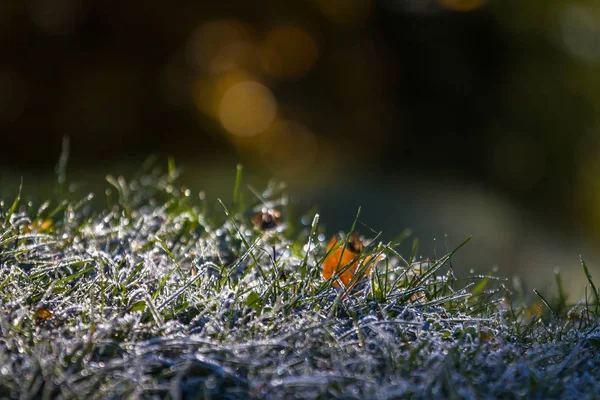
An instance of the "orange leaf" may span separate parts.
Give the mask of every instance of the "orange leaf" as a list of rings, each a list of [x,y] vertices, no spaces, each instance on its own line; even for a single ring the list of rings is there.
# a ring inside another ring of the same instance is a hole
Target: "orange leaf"
[[[371,257],[366,257],[365,260],[352,262],[362,249],[362,242],[357,234],[353,233],[347,244],[345,249],[341,246],[334,251],[330,252],[336,245],[338,241],[334,235],[327,246],[327,253],[330,253],[325,259],[323,263],[323,276],[327,281],[335,275],[337,271],[346,270],[339,277],[346,287],[353,278],[356,273],[360,268],[362,264],[370,262]],[[369,266],[362,276],[368,275],[370,271],[371,267]],[[334,280],[333,284],[336,288],[339,286],[338,282]],[[351,262],[353,264],[347,268]]]

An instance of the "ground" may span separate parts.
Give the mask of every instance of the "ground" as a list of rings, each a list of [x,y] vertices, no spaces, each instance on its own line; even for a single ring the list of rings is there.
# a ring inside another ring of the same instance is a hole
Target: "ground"
[[[536,293],[534,302],[528,295],[507,287],[503,279],[492,276],[455,276],[451,259],[456,250],[468,252],[468,240],[441,257],[420,256],[415,245],[413,254],[399,255],[396,242],[383,243],[375,231],[360,237],[354,235],[360,215],[333,242],[318,223],[319,215],[295,216],[281,185],[271,184],[263,192],[245,197],[240,173],[235,184],[233,204],[219,204],[219,211],[190,191],[177,185],[174,165],[165,173],[146,171],[131,179],[107,177],[113,187],[100,210],[92,206],[92,196],[70,201],[66,190],[57,190],[56,198],[42,204],[27,202],[25,193],[2,203],[0,218],[0,398],[329,398],[595,398],[600,391],[600,340],[598,291],[583,261],[582,272],[590,282],[577,304],[568,304],[557,279],[559,296]],[[323,264],[331,266],[338,259],[338,271],[323,277]]]

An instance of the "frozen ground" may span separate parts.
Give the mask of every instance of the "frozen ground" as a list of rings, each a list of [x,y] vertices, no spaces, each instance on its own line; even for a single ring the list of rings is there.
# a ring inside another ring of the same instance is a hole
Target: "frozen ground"
[[[131,180],[109,179],[114,186],[102,213],[93,212],[87,197],[80,201],[52,201],[43,205],[5,199],[0,216],[0,398],[221,398],[521,398],[595,398],[600,391],[600,329],[598,325],[598,292],[590,279],[585,293],[566,294],[560,290],[557,298],[540,293],[530,302],[527,294],[506,288],[503,280],[488,276],[454,276],[454,252],[421,258],[416,247],[412,254],[398,254],[395,242],[381,242],[375,232],[362,232],[368,239],[355,261],[374,264],[369,278],[348,291],[322,279],[321,270],[329,237],[313,215],[303,219],[292,212],[280,187],[275,184],[243,202],[238,181],[233,202],[218,213],[196,194],[174,184],[175,170],[166,174],[148,173]],[[252,218],[262,207],[281,209],[283,223],[271,229],[252,225]],[[348,232],[363,227],[348,221]],[[469,243],[459,250],[463,257],[469,253]]]

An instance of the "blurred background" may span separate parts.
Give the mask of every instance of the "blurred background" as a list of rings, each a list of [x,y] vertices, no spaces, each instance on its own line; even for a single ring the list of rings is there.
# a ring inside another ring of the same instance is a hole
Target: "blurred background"
[[[63,136],[70,137],[69,180],[84,190],[104,190],[106,173],[128,175],[150,154],[173,157],[184,170],[182,181],[195,191],[205,190],[209,198],[230,196],[236,163],[242,161],[251,182],[261,188],[270,177],[285,180],[302,210],[318,204],[329,233],[350,227],[358,206],[362,206],[362,221],[389,239],[409,226],[420,239],[422,254],[441,253],[473,234],[473,242],[458,255],[456,265],[486,273],[496,266],[502,276],[521,275],[539,287],[550,285],[559,266],[576,298],[586,284],[577,259],[583,253],[596,276],[600,276],[597,242],[600,235],[600,3],[589,0],[394,0],[200,1],[196,0],[127,2],[112,0],[2,0],[0,4],[0,195],[13,197],[22,175],[26,193],[42,197],[51,194]]]

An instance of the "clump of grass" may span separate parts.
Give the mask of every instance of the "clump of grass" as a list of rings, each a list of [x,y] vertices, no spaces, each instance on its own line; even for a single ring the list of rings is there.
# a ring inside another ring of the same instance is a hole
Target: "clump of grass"
[[[315,214],[303,225],[289,213],[282,185],[271,184],[251,201],[243,194],[241,168],[236,179],[233,204],[221,204],[221,212],[176,184],[177,171],[171,162],[165,175],[150,168],[131,179],[107,178],[117,195],[107,197],[104,209],[95,212],[91,195],[75,201],[59,199],[39,205],[25,202],[24,192],[0,206],[0,398],[119,398],[132,396],[144,398],[269,398],[280,397],[321,398],[463,397],[472,398],[524,397],[545,398],[590,398],[600,391],[600,329],[598,325],[598,292],[584,263],[583,267],[590,284],[584,298],[569,306],[557,274],[559,298],[550,300],[540,293],[532,304],[518,286],[511,291],[500,278],[492,276],[455,277],[451,257],[465,242],[442,257],[421,261],[416,245],[408,257],[397,253],[397,243],[382,243],[375,233],[353,260],[364,261],[349,289],[322,278],[321,269],[327,254],[325,236]],[[281,211],[283,224],[256,226],[250,221],[262,208]],[[358,215],[339,245],[345,246],[359,219]],[[358,277],[371,267],[370,279],[358,282]]]

